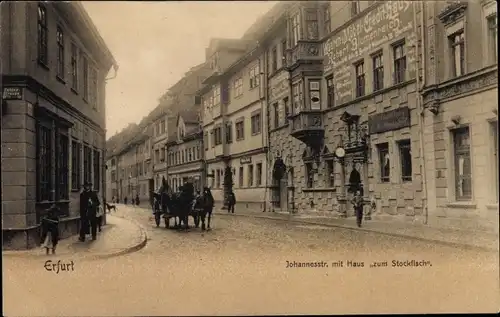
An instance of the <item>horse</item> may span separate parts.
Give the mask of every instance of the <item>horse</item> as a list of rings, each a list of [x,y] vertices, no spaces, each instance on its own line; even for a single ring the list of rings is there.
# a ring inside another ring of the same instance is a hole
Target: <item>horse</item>
[[[199,217],[201,221],[202,225],[202,230],[210,229],[211,217],[214,205],[214,200],[209,188],[205,188],[202,195],[197,198],[194,204],[194,209],[199,210]],[[208,214],[208,225],[206,228],[205,223],[206,217]],[[199,226],[199,222],[195,218],[196,228],[200,227]]]

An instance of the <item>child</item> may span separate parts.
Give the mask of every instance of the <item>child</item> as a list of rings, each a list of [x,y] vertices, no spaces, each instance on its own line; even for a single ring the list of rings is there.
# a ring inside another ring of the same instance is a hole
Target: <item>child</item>
[[[100,232],[102,231],[102,226],[104,211],[104,207],[101,203],[97,208],[96,215],[96,219],[99,233]],[[101,200],[99,201],[102,201],[102,197]]]
[[[41,241],[42,247],[46,249],[46,254],[49,254],[49,249],[51,249],[53,254],[55,254],[56,247],[58,243],[59,239],[59,219],[58,215],[59,211],[58,207],[56,205],[52,205],[47,211],[47,216],[42,219],[42,234]]]
[[[355,211],[356,217],[357,227],[361,227],[362,220],[363,214],[363,197],[360,189],[356,189],[355,195],[352,200],[352,203]]]

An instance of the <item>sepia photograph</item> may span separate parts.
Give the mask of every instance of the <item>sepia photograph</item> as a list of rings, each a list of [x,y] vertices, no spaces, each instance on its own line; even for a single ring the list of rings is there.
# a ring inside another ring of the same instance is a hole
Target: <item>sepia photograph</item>
[[[208,316],[487,313],[500,313],[497,2],[493,0],[387,1],[308,1],[1,1],[0,10],[1,133],[2,309],[3,316]]]

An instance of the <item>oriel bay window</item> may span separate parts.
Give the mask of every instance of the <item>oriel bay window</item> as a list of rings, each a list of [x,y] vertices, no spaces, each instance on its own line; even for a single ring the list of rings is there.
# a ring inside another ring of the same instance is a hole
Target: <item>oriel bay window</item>
[[[454,156],[455,188],[456,200],[470,200],[472,197],[472,175],[470,149],[470,135],[468,127],[452,130]]]
[[[303,93],[302,82],[297,82],[299,83],[294,84],[292,90],[293,88],[293,104],[294,110],[293,115],[300,113],[300,112],[303,108]]]
[[[320,100],[321,100],[320,89],[320,82],[318,81],[310,81],[309,84],[309,91],[310,109],[313,110],[319,110],[321,109],[321,105]]]
[[[464,75],[465,71],[465,39],[463,30],[449,36],[449,41],[451,50],[452,72],[454,77],[458,77]]]
[[[334,107],[335,101],[335,93],[333,80],[333,76],[329,76],[331,77],[326,78],[327,86],[327,108],[331,108]]]
[[[356,97],[361,97],[365,95],[365,77],[364,66],[364,62],[361,61],[356,64],[355,64],[356,84]]]
[[[373,90],[376,91],[383,89],[384,71],[383,64],[382,53],[378,53],[377,55],[373,56],[373,84],[374,82]]]

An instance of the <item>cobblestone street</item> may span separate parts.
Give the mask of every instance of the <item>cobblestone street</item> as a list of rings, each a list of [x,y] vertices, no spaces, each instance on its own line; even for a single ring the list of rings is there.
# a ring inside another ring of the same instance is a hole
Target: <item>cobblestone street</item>
[[[212,222],[213,230],[204,233],[199,229],[192,229],[187,233],[155,227],[150,210],[122,206],[118,208],[117,216],[134,219],[146,229],[149,241],[141,251],[122,256],[97,260],[64,257],[63,261],[74,260],[74,271],[54,273],[44,269],[46,259],[58,260],[58,256],[46,258],[4,258],[4,315],[115,315],[163,315],[308,314],[444,312],[493,312],[499,309],[498,257],[495,253],[459,249],[353,230],[229,215],[215,215]],[[326,262],[327,267],[303,267],[287,268],[287,262]],[[425,267],[392,267],[394,261],[428,261]],[[387,261],[387,267],[370,267],[376,262],[381,265]],[[343,267],[334,267],[334,262],[343,261]],[[348,267],[348,261],[352,261],[353,267]]]

